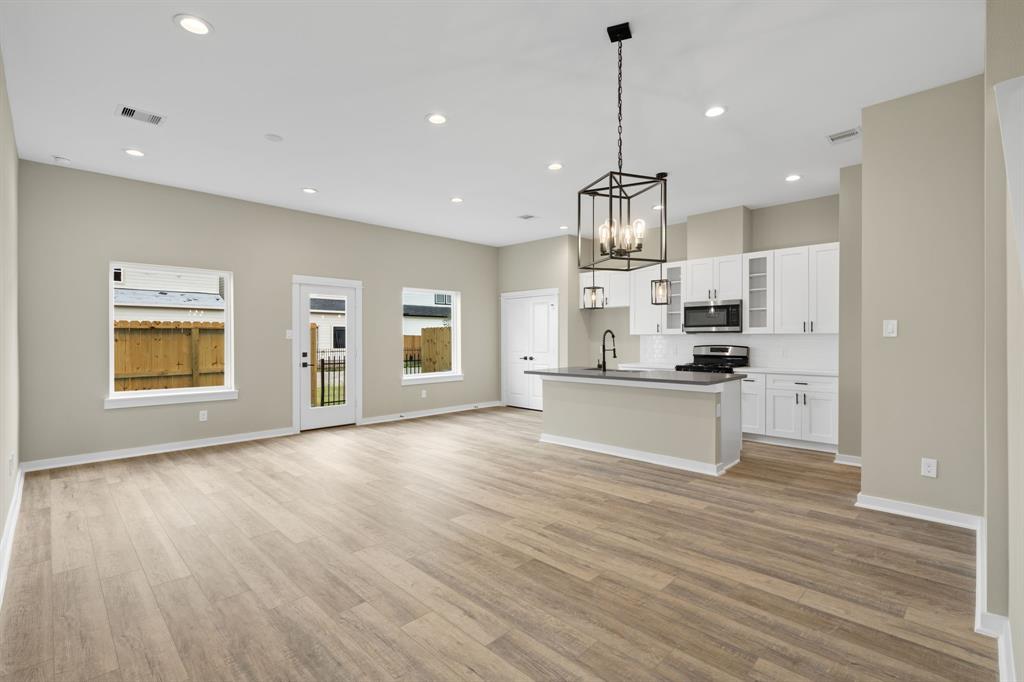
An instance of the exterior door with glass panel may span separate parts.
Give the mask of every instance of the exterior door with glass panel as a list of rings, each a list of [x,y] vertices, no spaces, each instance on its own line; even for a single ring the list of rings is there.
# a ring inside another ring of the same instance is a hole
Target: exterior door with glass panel
[[[355,326],[357,318],[355,314],[356,297],[354,288],[301,284],[299,288],[300,325],[297,331],[300,378],[300,430],[313,429],[355,423],[355,376],[353,358],[358,349],[352,346],[359,337]]]

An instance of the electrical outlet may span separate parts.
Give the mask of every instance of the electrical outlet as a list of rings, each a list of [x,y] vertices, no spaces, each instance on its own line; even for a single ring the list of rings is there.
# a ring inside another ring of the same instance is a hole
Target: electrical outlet
[[[898,320],[883,320],[883,337],[898,337]]]
[[[936,478],[937,476],[937,460],[929,458],[921,458],[921,475],[925,477]]]
[[[427,396],[427,390],[425,389],[421,389],[421,398],[426,398]]]
[[[199,413],[199,421],[202,422],[206,422],[208,419],[208,411],[206,410],[200,410]]]

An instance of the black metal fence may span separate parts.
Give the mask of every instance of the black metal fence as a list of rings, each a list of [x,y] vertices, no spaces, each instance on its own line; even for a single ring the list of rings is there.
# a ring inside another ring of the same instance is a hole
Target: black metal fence
[[[419,374],[422,370],[422,364],[421,351],[418,347],[414,349],[403,349],[403,374],[407,375],[412,374]]]
[[[345,405],[345,382],[346,360],[345,350],[339,349],[322,349],[317,351],[316,365],[317,371],[317,396],[319,406]]]

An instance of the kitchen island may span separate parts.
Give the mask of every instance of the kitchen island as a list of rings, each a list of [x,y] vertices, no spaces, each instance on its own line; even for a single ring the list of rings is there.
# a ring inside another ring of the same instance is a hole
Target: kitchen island
[[[526,372],[542,378],[544,404],[542,442],[563,445],[710,475],[720,475],[739,461],[741,445],[741,400],[740,381],[745,375],[663,370],[603,370],[588,368],[556,368]]]

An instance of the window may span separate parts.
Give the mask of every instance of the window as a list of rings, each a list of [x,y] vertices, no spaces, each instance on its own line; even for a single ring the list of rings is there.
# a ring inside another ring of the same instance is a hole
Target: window
[[[105,408],[114,408],[173,403],[233,399],[237,397],[233,373],[232,281],[230,272],[166,266],[113,263],[108,274],[110,327],[109,388]]]
[[[402,324],[403,332],[402,378],[403,384],[412,384],[462,380],[460,357],[460,293],[407,288],[402,291]]]

